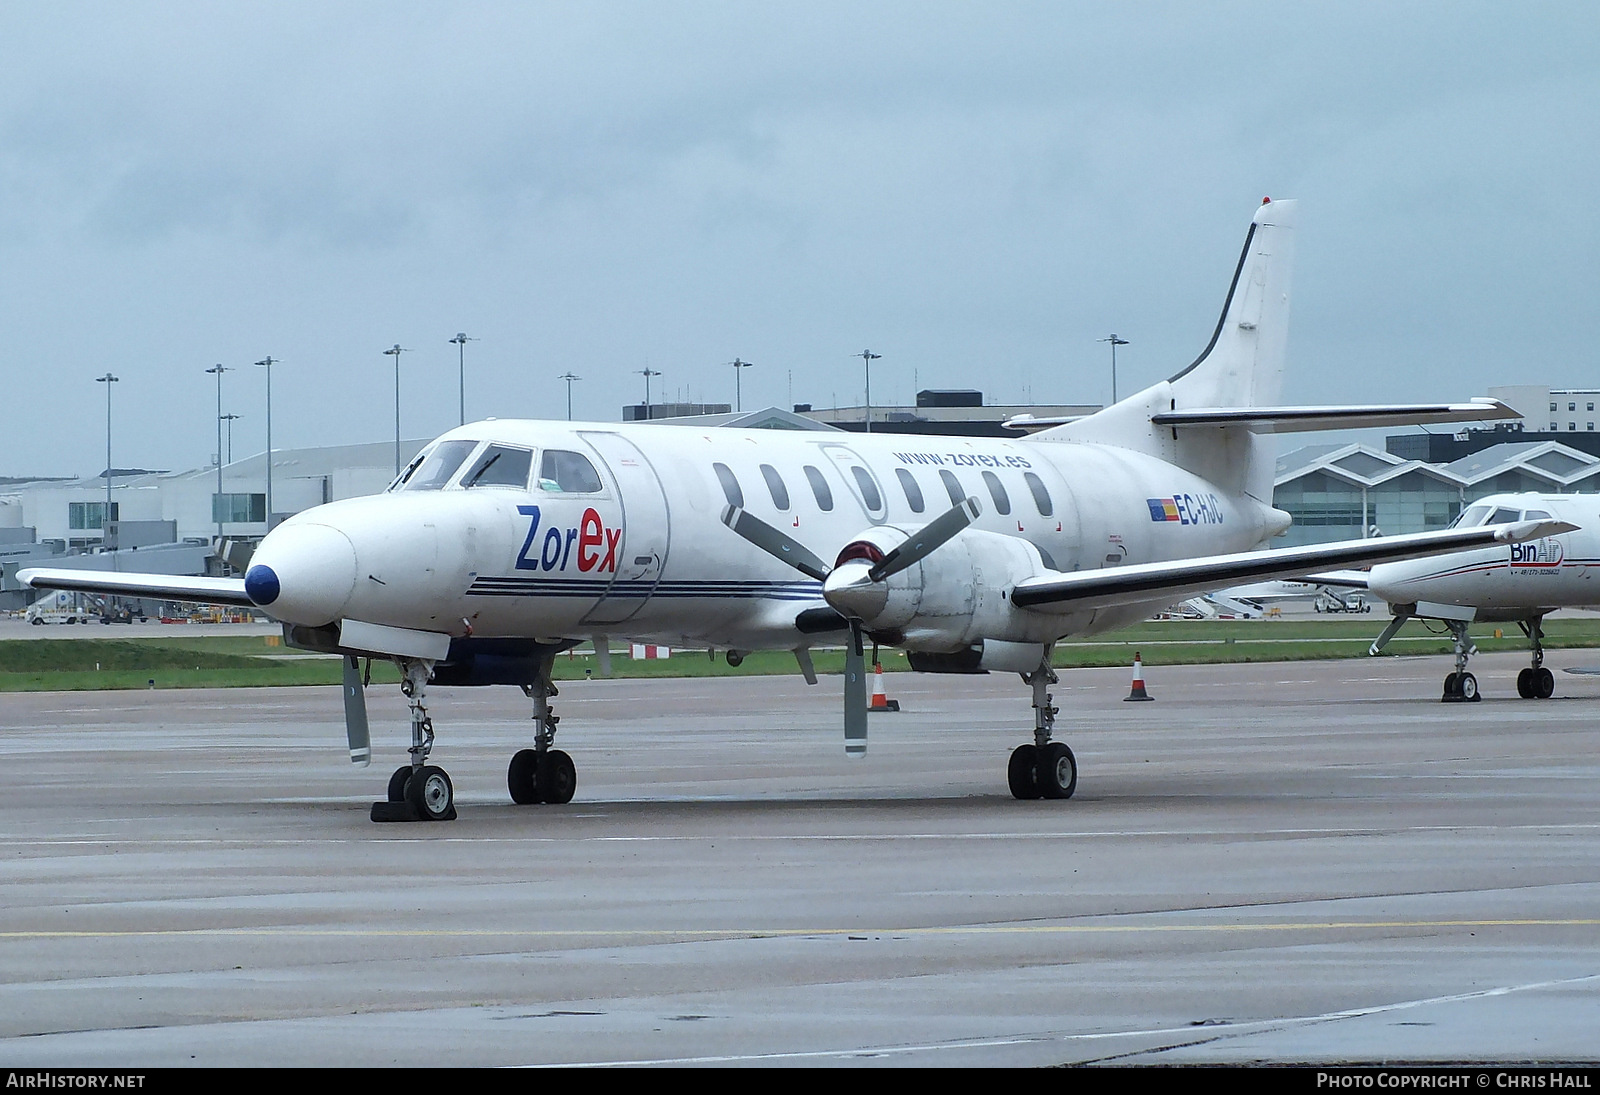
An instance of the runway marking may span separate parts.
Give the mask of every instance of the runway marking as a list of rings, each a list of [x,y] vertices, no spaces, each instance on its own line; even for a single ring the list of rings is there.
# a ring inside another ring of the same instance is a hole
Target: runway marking
[[[1525,992],[1575,985],[1600,980],[1600,973],[1583,976],[1368,1006],[1305,1016],[1293,1016],[1237,1023],[1223,1022],[1199,1028],[1191,1024],[1087,1033],[1046,1032],[913,1044],[812,1051],[780,1051],[767,1053],[626,1060],[575,1061],[517,1066],[522,1068],[631,1067],[856,1057],[866,1058],[960,1049],[989,1048],[1024,1044],[1081,1043],[1140,1037],[1187,1036],[1187,1040],[1096,1059],[1097,1064],[1297,1026],[1306,1026],[1408,1010],[1428,1006],[1466,1002]]]
[[[1109,830],[946,833],[756,834],[573,836],[534,835],[510,837],[485,836],[265,838],[167,838],[73,837],[5,840],[7,848],[36,847],[282,847],[339,845],[464,843],[468,844],[595,843],[753,842],[758,843],[927,840],[964,841],[1060,839],[1079,838],[1359,836],[1440,833],[1584,832],[1600,830],[1600,823],[1532,823],[1513,825],[1453,825],[1255,829]],[[826,800],[805,800],[802,805],[815,805]],[[590,819],[608,817],[602,814],[581,815]]]
[[[240,937],[253,938],[562,939],[705,939],[885,936],[895,937],[1222,933],[1481,928],[1508,927],[1598,927],[1600,918],[1517,918],[1495,919],[1360,921],[1319,921],[1272,923],[1084,924],[1051,925],[967,925],[940,927],[740,928],[618,929],[516,929],[248,928],[141,929],[131,930],[26,930],[0,931],[0,940]],[[1141,915],[1156,917],[1170,915],[1161,911]]]

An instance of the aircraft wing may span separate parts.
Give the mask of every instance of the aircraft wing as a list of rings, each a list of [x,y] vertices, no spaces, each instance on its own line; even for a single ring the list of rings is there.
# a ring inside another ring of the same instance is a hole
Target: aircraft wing
[[[243,579],[65,569],[29,568],[18,571],[17,578],[22,584],[38,589],[65,590],[235,606],[255,607],[245,592]]]
[[[1528,540],[1574,530],[1575,526],[1563,521],[1539,520],[1396,536],[1115,567],[1075,573],[1045,575],[1018,583],[1011,592],[1011,601],[1019,607],[1048,612],[1069,612],[1166,599],[1175,600],[1252,580],[1301,577],[1322,567],[1379,563]]]

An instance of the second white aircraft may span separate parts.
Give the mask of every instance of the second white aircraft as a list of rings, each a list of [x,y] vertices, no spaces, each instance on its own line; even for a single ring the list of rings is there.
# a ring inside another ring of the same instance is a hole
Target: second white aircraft
[[[1444,678],[1444,702],[1473,702],[1481,698],[1477,681],[1467,668],[1474,648],[1467,630],[1472,623],[1516,623],[1529,639],[1532,664],[1519,672],[1516,684],[1520,698],[1545,699],[1554,694],[1554,675],[1544,665],[1542,619],[1560,608],[1600,607],[1600,498],[1593,494],[1553,494],[1497,494],[1477,500],[1464,510],[1452,528],[1469,528],[1509,522],[1558,521],[1577,530],[1433,559],[1421,559],[1377,565],[1368,573],[1337,573],[1317,576],[1318,582],[1368,590],[1389,604],[1393,618],[1369,651],[1377,656],[1409,618],[1445,624],[1454,639],[1455,669]]]

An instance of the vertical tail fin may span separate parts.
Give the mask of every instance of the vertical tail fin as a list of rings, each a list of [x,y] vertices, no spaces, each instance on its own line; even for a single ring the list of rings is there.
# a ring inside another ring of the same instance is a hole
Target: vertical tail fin
[[[1181,407],[1244,407],[1273,405],[1279,401],[1283,375],[1294,237],[1296,201],[1267,201],[1261,206],[1251,224],[1219,321],[1210,341],[1194,362],[1170,379],[1174,396]]]
[[[1245,492],[1270,506],[1275,448],[1272,437],[1253,434],[1245,426],[1177,431],[1153,424],[1151,415],[1172,409],[1235,408],[1275,405],[1281,393],[1287,332],[1296,202],[1266,200],[1253,217],[1218,323],[1207,346],[1191,364],[1171,377],[1082,420],[1036,434],[1037,439],[1091,442],[1133,449],[1172,462],[1235,492]]]

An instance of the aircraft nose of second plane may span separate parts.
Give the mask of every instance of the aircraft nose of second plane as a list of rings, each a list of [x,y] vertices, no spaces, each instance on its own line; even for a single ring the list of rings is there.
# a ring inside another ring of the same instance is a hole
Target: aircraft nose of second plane
[[[318,627],[338,620],[355,587],[357,563],[355,550],[346,534],[328,525],[313,523],[289,523],[274,530],[262,541],[245,576],[245,591],[252,601],[278,621]]]

